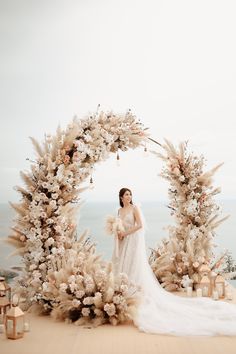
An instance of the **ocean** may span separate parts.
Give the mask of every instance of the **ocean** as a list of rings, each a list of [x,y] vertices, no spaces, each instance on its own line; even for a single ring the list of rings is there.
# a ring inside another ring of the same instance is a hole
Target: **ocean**
[[[117,203],[107,202],[87,202],[82,205],[78,217],[77,231],[79,236],[85,229],[89,229],[90,240],[96,243],[97,253],[102,255],[104,260],[110,260],[113,248],[113,237],[105,234],[104,228],[105,224],[105,219],[108,214],[115,215],[119,206]],[[173,219],[170,215],[170,211],[167,207],[167,202],[142,202],[142,209],[147,222],[146,241],[146,250],[148,257],[152,248],[159,244],[162,238],[168,237],[168,233],[165,229],[168,225],[173,224]],[[215,250],[216,255],[227,249],[232,253],[233,258],[236,260],[236,244],[235,240],[236,220],[236,200],[222,200],[218,202],[222,207],[223,211],[222,216],[228,214],[232,216],[218,227],[215,242],[218,246]],[[11,233],[10,227],[14,225],[14,218],[16,214],[9,204],[0,204],[0,242]],[[9,256],[15,249],[2,241],[0,244],[0,268],[9,269],[13,266],[18,266],[20,263],[20,256]]]

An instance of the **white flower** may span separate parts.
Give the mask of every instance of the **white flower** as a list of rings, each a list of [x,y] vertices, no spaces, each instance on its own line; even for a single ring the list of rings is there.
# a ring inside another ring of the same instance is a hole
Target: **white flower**
[[[42,285],[43,291],[46,292],[49,290],[49,283],[48,282],[44,282]]]
[[[37,193],[34,197],[35,200],[39,202],[41,199],[40,195],[38,194]]]
[[[77,284],[75,283],[70,283],[69,285],[71,292],[73,292],[74,293],[77,287]]]
[[[51,250],[52,254],[56,255],[57,253],[57,248],[55,247],[54,246]]]
[[[85,317],[88,317],[90,313],[90,309],[88,308],[83,308],[81,312],[83,313],[81,314]]]
[[[83,300],[83,304],[86,305],[90,305],[94,303],[94,301],[93,297],[85,297]]]
[[[76,294],[75,294],[78,299],[79,297],[79,299],[83,297],[85,294],[84,290],[80,290],[76,291]]]
[[[73,299],[72,304],[73,306],[78,307],[81,303],[81,301],[77,299]]]
[[[186,288],[189,286],[192,286],[193,280],[189,278],[189,275],[184,275],[182,278],[181,283],[185,289]]]
[[[121,296],[119,295],[115,295],[114,297],[113,295],[113,300],[114,304],[120,304],[121,302]]]
[[[114,316],[116,312],[116,308],[114,304],[112,302],[111,304],[107,303],[104,305],[104,311],[110,316]]]

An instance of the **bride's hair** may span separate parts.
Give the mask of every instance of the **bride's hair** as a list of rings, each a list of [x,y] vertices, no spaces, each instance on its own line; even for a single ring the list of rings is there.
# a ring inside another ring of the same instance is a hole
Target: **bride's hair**
[[[128,188],[122,188],[119,192],[119,202],[121,207],[125,206],[124,205],[121,198],[122,198],[126,191],[129,191],[131,195],[131,197],[132,197],[132,193],[130,189]],[[131,201],[130,203],[133,205],[132,198]]]

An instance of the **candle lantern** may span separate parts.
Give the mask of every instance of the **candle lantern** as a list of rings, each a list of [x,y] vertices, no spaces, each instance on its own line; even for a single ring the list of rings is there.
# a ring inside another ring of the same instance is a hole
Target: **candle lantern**
[[[208,276],[209,272],[211,271],[210,267],[206,264],[203,264],[200,266],[198,271],[201,278],[204,276]]]
[[[210,267],[206,264],[203,264],[199,267],[198,272],[198,280],[194,285],[194,286],[196,290],[200,288],[202,291],[202,295],[205,296],[210,296],[212,292],[211,287],[211,283],[209,277],[210,271],[211,271]]]
[[[11,307],[11,289],[9,285],[6,282],[4,277],[0,277],[0,315],[6,313],[7,309]]]
[[[6,282],[4,277],[0,277],[0,298],[4,298],[3,297],[7,298],[10,303],[11,300],[11,287],[6,283],[8,282]]]
[[[5,330],[7,338],[12,339],[18,339],[23,337],[24,335],[24,314],[22,310],[16,305],[18,305],[18,301],[12,301],[12,305],[11,309],[7,311],[5,318]]]
[[[0,315],[3,314],[3,315],[6,314],[7,310],[11,308],[11,304],[8,299],[4,297],[0,297]]]
[[[211,286],[209,278],[207,276],[203,276],[199,284],[199,288],[203,289],[202,290],[202,295],[207,297],[211,295]]]
[[[217,275],[215,279],[215,289],[216,289],[218,293],[220,298],[224,298],[225,296],[225,280],[222,275]]]

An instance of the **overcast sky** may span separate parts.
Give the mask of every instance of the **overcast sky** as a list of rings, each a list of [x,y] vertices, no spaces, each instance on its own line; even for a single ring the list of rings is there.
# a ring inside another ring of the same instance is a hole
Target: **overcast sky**
[[[236,1],[205,0],[201,1],[102,0],[53,1],[47,0],[0,0],[0,115],[1,119],[0,154],[1,173],[0,178],[0,202],[17,201],[20,196],[13,190],[14,185],[24,185],[19,176],[20,170],[29,170],[29,162],[25,159],[35,157],[29,136],[42,140],[45,133],[54,134],[59,123],[64,129],[75,115],[82,117],[90,111],[95,111],[99,102],[103,110],[112,109],[116,112],[125,112],[129,107],[150,131],[153,138],[161,142],[165,136],[176,144],[186,139],[194,152],[206,155],[208,169],[223,161],[224,165],[215,177],[215,186],[222,186],[221,198],[236,198],[236,131],[235,127],[236,109],[236,52],[235,45],[236,23]],[[168,184],[158,176],[163,163],[151,155],[144,157],[141,149],[121,154],[121,165],[117,168],[115,154],[106,162],[98,166],[94,175],[95,189],[83,195],[90,201],[117,200],[118,190],[125,185],[131,188],[137,201],[166,199]],[[150,149],[159,149],[152,143]]]

